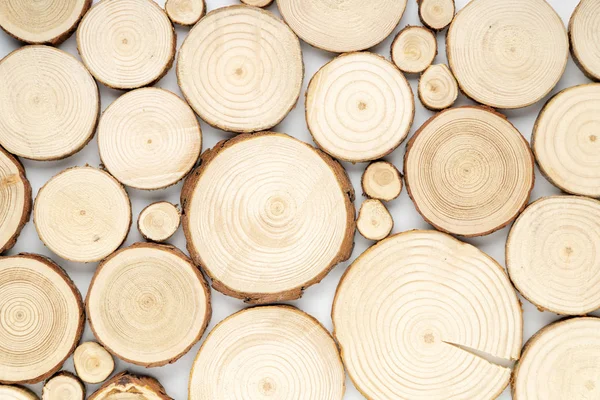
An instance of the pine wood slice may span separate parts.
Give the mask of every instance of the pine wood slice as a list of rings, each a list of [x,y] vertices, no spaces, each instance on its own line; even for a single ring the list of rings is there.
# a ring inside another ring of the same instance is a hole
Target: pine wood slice
[[[103,347],[97,343],[93,342],[85,342],[78,346],[74,353],[73,360],[75,368],[79,377],[87,383],[95,384],[103,382],[113,373],[115,365],[113,358],[109,352]]]
[[[181,219],[181,214],[178,208],[171,203],[163,201],[151,204],[144,209],[140,214],[138,220],[138,229],[142,235],[147,240],[151,240],[157,242],[162,242],[168,239],[176,232],[180,225]]]
[[[172,24],[165,12],[152,0],[103,0],[93,6],[82,20],[77,32],[77,46],[83,62],[94,77],[106,86],[117,89],[133,89],[153,84],[162,78],[172,66],[176,50],[176,35]]]
[[[362,162],[380,158],[392,152],[406,137],[412,124],[415,110],[412,90],[404,76],[393,64],[376,54],[363,52],[341,55],[324,66],[314,75],[309,84],[306,95],[306,116],[308,127],[316,143],[326,152],[339,159],[352,162]]]
[[[448,67],[444,64],[439,64],[428,67],[422,75],[419,81],[418,92],[420,100],[423,106],[433,111],[439,111],[451,107],[457,101],[459,90],[457,82]]]
[[[7,55],[0,63],[0,144],[10,152],[19,156],[40,161],[61,159],[76,153],[86,145],[93,136],[99,114],[100,102],[98,88],[93,78],[81,63],[68,53],[49,46],[25,46]]]
[[[569,46],[567,32],[561,19],[546,0],[473,0],[458,13],[450,26],[447,37],[447,54],[450,66],[462,91],[468,96],[478,102],[496,108],[511,109],[525,107],[535,103],[547,95],[556,85],[564,73],[568,58]]]
[[[48,181],[39,191],[34,204],[34,221],[39,237],[49,249],[64,259],[79,262],[92,262],[100,260],[115,251],[123,242],[128,234],[131,223],[131,207],[129,198],[123,187],[109,174],[101,170],[87,166],[66,169]]]
[[[430,30],[423,27],[415,26],[408,26],[399,32],[392,43],[391,50],[391,58],[395,65],[402,71],[408,73],[420,73],[427,69],[433,62],[437,54],[437,40],[434,34]]]
[[[393,219],[386,207],[380,200],[374,199],[369,199],[364,201],[361,206],[357,220],[357,228],[361,235],[367,239],[377,241],[384,239],[389,235],[393,227]]]
[[[178,58],[177,71],[178,83],[186,99],[203,120],[215,127],[232,132],[252,132],[268,129],[278,124],[296,104],[302,87],[304,69],[299,40],[281,20],[268,11],[242,5],[214,9],[190,31],[181,47]]]
[[[32,392],[26,388],[17,386],[0,385],[0,399],[5,400],[39,400],[39,398]]]
[[[205,15],[206,9],[205,0],[167,0],[165,4],[165,10],[168,16],[171,20],[174,23],[185,26],[190,26],[195,24]]]
[[[67,371],[61,371],[49,379],[44,385],[42,392],[42,400],[85,400],[86,389],[84,385],[78,377]]]
[[[426,221],[442,231],[467,237],[487,235],[505,226],[513,220],[527,204],[534,184],[534,159],[528,144],[521,134],[503,115],[482,107],[461,107],[446,110],[434,116],[419,129],[408,144],[404,162],[405,181],[408,192],[418,211]]]
[[[30,217],[32,206],[32,199],[31,186],[25,175],[25,170],[19,161],[0,147],[0,253],[10,249],[14,246],[19,235],[22,229]]]
[[[455,0],[417,0],[419,7],[419,18],[424,25],[433,30],[438,31],[445,29],[453,20],[455,13]]]
[[[174,400],[167,395],[165,390],[161,384],[155,379],[151,377],[133,375],[127,372],[124,372],[114,377],[91,395],[88,400]]]
[[[256,303],[272,302],[299,298],[305,288],[319,282],[337,264],[348,259],[352,251],[355,226],[354,191],[343,167],[320,151],[287,135],[268,132],[251,135],[241,135],[217,145],[203,154],[201,166],[190,175],[182,191],[183,227],[190,255],[210,275],[214,288],[228,295]]]
[[[572,15],[569,26],[569,33],[571,48],[571,53],[576,63],[587,77],[595,81],[600,81],[600,36],[597,28],[600,24],[600,3],[595,0],[581,0],[579,4]]]
[[[266,306],[242,310],[225,319],[212,330],[200,349],[191,371],[189,387],[189,400],[200,400],[257,399],[261,398],[339,400],[343,399],[345,387],[345,374],[336,344],[328,331],[313,317],[295,308],[287,306]]]
[[[532,148],[541,171],[553,184],[568,193],[583,195],[594,197],[600,197],[600,84],[588,84],[565,89],[550,100],[541,111],[533,130],[532,141]]]
[[[335,336],[340,346],[345,366],[356,387],[368,399],[494,399],[503,391],[510,379],[510,369],[489,362],[468,349],[506,360],[519,358],[522,341],[522,313],[518,298],[503,268],[487,255],[476,248],[437,231],[410,231],[395,235],[376,244],[360,256],[349,268],[339,284],[334,301],[332,315]]]
[[[37,383],[47,378],[59,369],[75,348],[80,339],[84,325],[84,312],[80,293],[74,284],[60,267],[44,257],[31,254],[23,254],[10,257],[0,257],[0,316],[2,323],[0,327],[0,383]]]
[[[361,183],[363,191],[367,197],[384,201],[390,201],[396,199],[400,194],[403,186],[401,174],[392,163],[385,161],[378,161],[370,164],[365,170],[362,176]]]
[[[266,7],[270,5],[273,1],[274,0],[241,0],[241,2],[245,4],[250,6],[261,7]]]

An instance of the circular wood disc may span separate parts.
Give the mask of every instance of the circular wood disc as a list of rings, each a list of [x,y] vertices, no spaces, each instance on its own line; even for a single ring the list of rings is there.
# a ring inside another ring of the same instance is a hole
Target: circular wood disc
[[[84,312],[80,293],[74,284],[60,267],[44,257],[31,254],[23,254],[10,257],[0,257],[0,344],[0,383],[37,383],[47,378],[57,371],[71,354],[79,341],[84,327]]]
[[[86,342],[79,345],[74,352],[73,361],[75,369],[79,377],[84,381],[88,383],[95,384],[103,382],[111,375],[114,370],[115,365],[112,355],[102,346],[95,342]]]
[[[39,191],[34,204],[34,221],[39,237],[49,249],[64,259],[79,262],[91,262],[98,261],[115,251],[123,242],[128,234],[131,223],[131,207],[128,195],[124,189],[112,176],[101,170],[87,166],[66,169],[48,181]]]
[[[455,13],[455,4],[454,0],[417,0],[419,7],[419,17],[422,23],[429,28],[436,31],[444,30],[453,20]]]
[[[372,53],[361,52],[346,54],[339,56],[321,68],[310,81],[306,95],[306,117],[309,130],[315,141],[324,151],[339,159],[352,162],[368,161],[380,158],[392,152],[406,137],[412,124],[415,110],[412,90],[403,74],[391,63],[380,56]]]
[[[459,91],[457,82],[448,67],[444,64],[439,64],[428,67],[422,75],[419,81],[418,94],[421,102],[423,106],[433,111],[439,111],[451,107],[457,99]]]
[[[432,31],[423,27],[415,26],[408,26],[397,34],[391,46],[391,58],[395,65],[402,71],[408,73],[421,73],[432,64],[437,54],[437,40]]]
[[[181,214],[178,208],[169,202],[162,201],[151,204],[144,209],[139,215],[138,222],[138,229],[145,239],[160,242],[167,240],[176,232],[180,225],[181,219]]]
[[[600,197],[600,84],[588,84],[565,89],[550,100],[541,111],[533,130],[532,141],[532,148],[541,171],[553,184],[566,192],[594,197]]]
[[[174,247],[149,243],[138,243],[116,252],[100,263],[90,286],[86,301],[87,314],[93,334],[110,352],[125,361],[147,367],[161,366],[174,362],[186,353],[201,337],[211,317],[210,291],[201,273],[182,252]]]
[[[32,197],[31,186],[25,175],[25,170],[19,161],[0,147],[0,192],[0,253],[10,249],[14,246],[19,235],[22,229],[30,217],[32,206]]]
[[[534,184],[534,159],[528,144],[515,127],[502,115],[486,108],[468,106],[446,110],[429,119],[415,134],[407,146],[404,163],[405,181],[408,192],[418,211],[428,223],[445,232],[469,237],[487,235],[505,226],[513,220],[527,204]]]
[[[241,2],[245,4],[250,6],[261,7],[266,7],[270,5],[273,1],[274,0],[241,0]]]
[[[389,235],[393,228],[393,219],[386,207],[379,199],[367,199],[362,203],[357,220],[357,230],[367,239],[377,241],[383,239]]]
[[[117,89],[132,89],[154,84],[166,74],[172,65],[176,50],[176,37],[173,25],[164,11],[152,0],[102,0],[91,8],[82,20],[77,32],[77,46],[83,62],[94,77],[106,86]]]
[[[206,11],[206,7],[205,0],[167,0],[165,4],[165,10],[168,16],[174,23],[185,26],[189,26],[193,25],[199,21],[201,17],[203,17]]]
[[[126,93],[113,102],[103,113],[98,128],[98,146],[102,163],[115,178],[125,185],[140,189],[151,190],[165,188],[178,182],[193,168],[199,157],[201,151],[202,137],[201,129],[197,119],[190,107],[176,95],[166,90],[155,88],[143,88]]]
[[[302,87],[304,68],[299,40],[287,26],[270,12],[242,5],[219,8],[210,12],[192,29],[182,45],[178,56],[177,71],[178,83],[186,99],[203,120],[215,127],[232,132],[252,132],[268,129],[278,124],[296,104]]]
[[[97,85],[92,77],[82,64],[71,55],[61,50],[48,46],[25,46],[11,53],[0,62],[0,144],[10,152],[19,156],[36,160],[53,160],[65,158],[81,150],[94,135],[100,107],[100,99]]]
[[[447,37],[447,54],[450,66],[462,91],[468,96],[478,102],[496,108],[511,109],[525,107],[535,103],[547,95],[556,85],[564,73],[568,59],[569,47],[567,32],[561,19],[546,0],[473,0],[458,13],[450,26]]]
[[[329,332],[313,317],[293,307],[287,306],[266,306],[246,309],[232,315],[221,322],[211,331],[200,349],[192,368],[189,385],[189,400],[257,399],[261,398],[339,400],[343,399],[345,388],[345,374],[337,347]]]
[[[600,81],[600,35],[597,28],[600,24],[600,3],[594,0],[581,0],[579,4],[572,15],[569,26],[569,34],[571,46],[571,52],[576,63],[588,78],[596,81]]]
[[[290,136],[269,132],[251,135],[246,134],[221,142],[203,154],[200,167],[193,172],[185,183],[181,197],[183,208],[183,227],[190,255],[212,278],[213,287],[227,295],[258,303],[281,301],[299,298],[305,288],[319,282],[337,264],[348,259],[352,251],[355,226],[354,191],[343,167],[320,151]]]
[[[490,257],[476,248],[437,231],[410,231],[395,235],[376,244],[360,256],[349,268],[338,286],[332,312],[335,336],[339,344],[346,369],[357,388],[369,399],[395,398],[414,399],[440,399],[449,397],[449,393],[458,394],[465,399],[492,399],[497,397],[508,384],[511,373],[510,369],[489,362],[469,349],[503,359],[518,359],[522,342],[522,312],[518,298],[503,268]]]
[[[174,400],[167,395],[162,385],[155,379],[151,377],[132,375],[126,371],[116,375],[90,396],[88,400],[126,400],[130,399],[135,400]]]
[[[370,164],[365,170],[362,176],[361,183],[363,191],[367,197],[384,201],[391,201],[397,198],[400,194],[403,186],[400,172],[397,169],[392,163],[385,161],[378,161]]]
[[[39,398],[32,392],[26,388],[17,386],[0,385],[0,398],[3,400],[39,400]]]
[[[53,376],[44,384],[42,392],[42,400],[85,400],[86,389],[83,383],[78,377],[67,371],[61,371]]]

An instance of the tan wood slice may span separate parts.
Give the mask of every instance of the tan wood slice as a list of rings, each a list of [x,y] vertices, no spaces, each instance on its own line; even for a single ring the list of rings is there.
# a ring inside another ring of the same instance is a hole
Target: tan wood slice
[[[486,108],[468,106],[445,110],[431,118],[417,131],[408,144],[404,162],[405,181],[408,192],[418,211],[426,221],[441,231],[468,237],[487,235],[502,228],[515,219],[528,202],[534,183],[534,160],[528,143],[514,126],[503,115]]]
[[[149,243],[137,243],[114,253],[100,263],[87,294],[86,308],[90,326],[95,336],[104,347],[122,360],[147,367],[154,367],[173,363],[185,354],[201,337],[211,317],[210,290],[201,273],[182,252],[172,246]]]
[[[420,73],[427,69],[433,62],[437,54],[437,41],[436,37],[432,31],[426,28],[418,26],[408,26],[397,34],[391,46],[391,58],[395,65],[402,71],[406,73]]]
[[[84,311],[81,296],[75,285],[61,268],[50,260],[38,255],[30,254],[21,254],[16,256],[0,257],[0,306],[2,321],[0,325],[0,383],[36,383],[44,380],[60,369],[64,361],[71,355],[80,339],[84,326]]]
[[[71,55],[61,50],[48,46],[24,46],[8,55],[0,62],[0,144],[10,152],[19,156],[40,161],[62,159],[80,151],[90,140],[94,134],[100,108],[100,98],[96,82],[82,64]]]
[[[151,377],[133,375],[127,372],[123,372],[113,377],[87,399],[90,400],[173,400],[166,392],[162,385],[155,379]]]
[[[595,0],[581,0],[574,12],[571,18],[569,26],[569,33],[571,48],[571,52],[574,60],[587,77],[595,81],[600,81],[600,35],[598,29],[600,22],[600,3]]]
[[[448,235],[437,231],[410,231],[395,235],[380,242],[368,249],[347,270],[337,289],[332,312],[335,336],[339,344],[346,369],[358,390],[368,399],[495,399],[509,383],[511,370],[490,362],[475,352],[507,360],[518,360],[522,343],[523,325],[521,307],[517,296],[503,268],[490,257],[473,246],[463,243]]]
[[[300,297],[304,289],[321,281],[335,265],[348,259],[352,251],[355,226],[354,191],[343,166],[311,146],[285,134],[265,132],[264,133],[239,135],[230,140],[221,142],[203,154],[201,164],[188,178],[182,190],[183,226],[189,252],[193,259],[212,279],[213,287],[225,294],[255,303],[262,303],[296,299]]]
[[[293,307],[287,306],[262,306],[243,310],[230,316],[220,323],[211,331],[200,349],[192,368],[189,385],[189,400],[268,399],[301,399],[342,400],[345,389],[345,374],[337,347],[329,332],[313,317]]]
[[[387,237],[392,231],[394,223],[391,215],[383,203],[377,199],[367,199],[362,203],[357,220],[357,228],[362,236],[369,240],[378,241]]]
[[[115,364],[112,355],[106,349],[96,342],[85,342],[78,346],[74,353],[73,360],[75,369],[79,377],[86,383],[95,384],[103,382],[111,375],[115,368]]]
[[[532,139],[532,147],[541,172],[556,186],[568,193],[583,195],[600,198],[600,84],[587,84],[565,89],[552,98],[541,111],[533,130]]]
[[[91,73],[98,81],[111,88],[118,89],[133,89],[153,84],[162,78],[172,66],[176,50],[176,36],[173,25],[164,11],[152,0],[102,0],[91,8],[82,20],[77,32],[77,46],[83,62]]]
[[[149,205],[139,214],[138,223],[138,229],[145,239],[157,242],[162,242],[170,238],[176,232],[180,225],[181,219],[181,213],[179,209],[169,202],[161,201]]]
[[[32,206],[32,193],[30,184],[25,175],[25,170],[18,160],[0,147],[0,253],[9,250],[14,246],[19,235],[22,229],[29,219],[31,214]]]
[[[44,384],[42,392],[42,400],[85,400],[86,388],[80,379],[72,373],[65,371],[61,371],[53,376]]]
[[[433,111],[439,111],[451,107],[457,101],[459,90],[457,82],[448,67],[445,64],[431,65],[421,76],[419,81],[418,92],[419,98],[423,106]]]
[[[5,400],[39,400],[38,396],[36,395],[28,389],[23,387],[18,386],[0,385],[0,399]]]
[[[467,96],[480,103],[496,108],[511,109],[525,107],[533,104],[545,97],[558,83],[566,68],[569,50],[568,36],[564,24],[561,19],[546,0],[472,0],[456,16],[450,26],[447,37],[447,53],[449,64],[461,89]]]
[[[270,5],[273,1],[274,0],[239,0],[243,3],[250,6],[261,7],[266,7]]]
[[[415,110],[412,90],[405,77],[393,64],[377,54],[362,52],[341,55],[325,65],[311,79],[306,94],[306,120],[313,139],[326,152],[339,159],[352,162],[360,162],[378,159],[392,152],[406,137],[412,124]]]
[[[171,20],[174,23],[185,26],[190,26],[195,24],[206,14],[206,5],[205,0],[166,0],[165,6],[165,10],[168,16]]]
[[[192,29],[182,45],[178,56],[177,71],[178,83],[185,97],[192,107],[204,121],[220,129],[235,132],[251,132],[269,129],[281,122],[297,102],[302,86],[304,71],[302,56],[299,40],[285,24],[271,12],[243,5],[236,5],[213,10]]]
[[[445,29],[453,20],[455,13],[455,0],[417,0],[419,7],[419,18],[424,25],[433,30],[438,31]]]
[[[173,93],[159,88],[143,88],[126,93],[113,102],[103,113],[98,128],[98,146],[102,163],[115,178],[125,185],[139,189],[152,190],[165,188],[178,182],[193,168],[200,155],[202,142],[202,132],[197,119],[190,107],[183,100]]]
[[[367,197],[384,201],[391,201],[397,198],[400,194],[403,186],[402,181],[402,177],[400,173],[392,163],[385,161],[377,161],[370,164],[365,170],[362,176],[361,183],[363,192]]]

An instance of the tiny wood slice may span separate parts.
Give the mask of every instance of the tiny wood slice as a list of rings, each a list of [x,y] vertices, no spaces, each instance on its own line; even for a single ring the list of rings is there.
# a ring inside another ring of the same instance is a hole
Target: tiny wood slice
[[[345,374],[337,347],[329,332],[313,317],[293,307],[285,306],[266,306],[246,309],[232,315],[220,323],[212,330],[203,344],[192,367],[189,386],[189,400],[268,399],[301,399],[342,400],[345,389]]]
[[[448,399],[453,394],[462,399],[495,399],[508,384],[511,374],[510,369],[490,362],[468,349],[472,349],[492,357],[508,360],[518,360],[522,343],[523,325],[521,307],[517,296],[503,268],[490,257],[473,246],[459,241],[449,235],[435,231],[409,231],[387,238],[368,249],[347,270],[337,289],[332,312],[334,331],[347,370],[356,387],[367,399]]]
[[[139,189],[150,190],[161,189],[177,183],[193,168],[201,152],[202,136],[201,129],[197,119],[190,107],[181,99],[171,92],[156,88],[143,88],[126,93],[113,102],[103,113],[98,128],[98,146],[102,163],[115,178],[125,185]]]
[[[386,207],[380,200],[374,199],[367,199],[362,203],[357,220],[357,228],[363,237],[369,240],[378,241],[387,237],[390,233],[393,227],[393,219]]]
[[[146,207],[140,214],[138,220],[138,228],[143,237],[147,240],[158,242],[162,242],[170,238],[178,230],[181,220],[181,214],[178,208],[169,202],[157,202]]]
[[[65,371],[61,371],[49,379],[44,385],[42,392],[42,400],[85,400],[86,388],[80,379],[72,373]]]
[[[22,229],[30,217],[32,206],[32,199],[31,186],[25,175],[25,170],[19,161],[0,147],[0,253],[10,249],[14,246],[19,235]]]
[[[362,176],[361,184],[364,193],[367,197],[384,201],[390,201],[396,199],[400,194],[403,186],[401,174],[392,163],[385,161],[378,161],[370,164],[365,170]]]
[[[84,325],[84,309],[79,291],[63,270],[51,261],[41,256],[29,254],[7,257],[0,257],[0,314],[2,323],[0,325],[0,383],[36,383],[44,380],[60,369],[64,361],[70,356],[80,339]]]
[[[90,396],[88,400],[173,400],[166,392],[162,385],[155,379],[151,377],[133,375],[127,372],[123,372],[114,377]]]
[[[261,7],[266,7],[270,5],[273,1],[274,0],[240,0],[242,3],[250,6]]]
[[[448,67],[444,64],[430,66],[422,75],[419,81],[418,92],[419,98],[423,106],[433,111],[439,111],[450,107],[454,104],[458,97],[459,90],[457,82]]]
[[[77,32],[77,46],[83,62],[94,77],[106,86],[116,89],[132,89],[153,84],[162,78],[172,66],[176,50],[176,37],[173,25],[164,11],[152,0],[102,0],[91,8],[82,20]]]
[[[571,52],[576,63],[587,77],[595,81],[600,81],[600,36],[598,33],[598,26],[600,26],[600,2],[593,0],[581,0],[574,12],[571,18],[569,26],[569,32],[571,47]]]
[[[433,62],[437,54],[437,39],[433,32],[423,27],[415,26],[408,26],[399,32],[392,43],[391,50],[391,58],[395,65],[402,71],[406,73],[420,73],[427,69]]]
[[[447,53],[449,64],[462,91],[475,101],[495,108],[512,109],[525,107],[535,103],[547,95],[559,81],[566,68],[569,51],[568,35],[562,20],[546,0],[472,0],[456,16],[450,26],[447,37]]]
[[[534,160],[528,143],[514,126],[503,115],[482,107],[467,106],[445,110],[428,120],[415,134],[408,144],[404,162],[405,181],[408,192],[418,211],[430,224],[445,232],[469,237],[487,235],[505,226],[513,220],[527,204],[534,184]]]
[[[372,53],[362,52],[341,55],[322,67],[310,81],[306,96],[306,116],[308,127],[316,143],[326,152],[339,159],[352,162],[362,162],[380,158],[392,152],[406,137],[412,124],[415,110],[412,90],[403,74],[391,63],[380,56]]]
[[[17,386],[13,386],[3,385],[0,384],[0,399],[5,400],[39,400],[38,396],[37,396],[32,392],[26,388]]]
[[[76,372],[81,379],[86,383],[95,384],[103,382],[111,375],[114,370],[115,365],[112,355],[103,347],[97,343],[93,342],[85,342],[78,346],[74,353],[73,360]]]
[[[435,31],[440,31],[447,27],[453,20],[455,13],[455,0],[417,0],[419,7],[419,17],[422,23],[429,28]]]
[[[211,12],[192,29],[182,45],[178,56],[177,71],[178,83],[186,99],[202,119],[211,125],[224,130],[235,132],[251,132],[269,129],[281,122],[297,102],[303,82],[304,68],[299,40],[281,20],[268,11],[243,5],[218,8]]]
[[[168,16],[171,20],[174,23],[185,26],[190,26],[196,24],[204,15],[206,11],[206,7],[205,0],[167,0],[165,4],[165,10]]]

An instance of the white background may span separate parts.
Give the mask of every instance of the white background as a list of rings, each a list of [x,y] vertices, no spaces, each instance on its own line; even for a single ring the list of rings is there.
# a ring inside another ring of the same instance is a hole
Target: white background
[[[174,364],[160,368],[146,369],[117,360],[115,372],[127,370],[142,374],[149,374],[159,379],[171,397],[178,400],[187,398],[188,375],[199,346],[197,343],[187,354]],[[83,264],[68,262],[55,255],[45,247],[38,238],[33,223],[29,222],[25,227],[16,245],[8,254],[23,252],[40,253],[50,257],[62,266],[76,283],[84,298],[97,264]],[[287,133],[313,144],[307,129],[304,117],[304,92],[311,76],[323,65],[335,56],[302,43],[302,48],[306,70],[303,91],[297,106],[275,130]],[[332,302],[338,281],[350,262],[338,266],[320,283],[306,290],[303,298],[290,303],[315,316],[331,331],[332,325],[330,314]],[[28,177],[32,185],[34,197],[46,181],[66,167],[88,164],[99,166],[97,142],[94,138],[80,153],[61,161],[45,162],[24,161]],[[134,223],[125,244],[129,245],[142,239],[135,225],[139,212],[149,203],[162,200],[178,203],[181,183],[169,189],[151,192],[127,189],[132,202]],[[388,205],[395,222],[394,233],[416,228],[432,228],[418,215],[404,188],[402,196]],[[467,240],[504,265],[504,249],[508,228],[485,237]],[[545,325],[560,318],[555,314],[538,312],[534,306],[523,299],[525,326],[524,341]],[[213,290],[212,294],[213,316],[207,331],[213,328],[216,323],[245,306],[241,301],[227,297]],[[525,109],[507,112],[508,117],[529,141],[534,122],[545,100]],[[404,16],[393,34],[372,50],[389,58],[390,46],[395,33],[407,25],[419,25],[416,0],[409,0]],[[569,58],[567,70],[561,81],[552,93],[574,85],[589,82]],[[233,135],[210,127],[201,121],[203,133],[203,149],[209,148],[219,141]],[[559,193],[536,169],[536,181],[531,200],[547,195]],[[548,0],[560,15],[566,26],[578,0]],[[357,193],[356,208],[360,207],[361,201],[360,178],[365,164],[345,164]],[[423,108],[416,97],[416,115],[410,135],[434,113]],[[0,57],[22,45],[0,31]],[[174,67],[156,86],[171,90],[181,96],[176,80]],[[103,110],[122,93],[99,85]],[[387,158],[401,170],[406,141]],[[371,243],[357,234],[355,247],[351,261],[361,254]],[[438,34],[439,52],[435,63],[445,63],[445,33]],[[208,11],[230,4],[237,4],[237,0],[207,0]],[[78,57],[76,48],[75,34],[59,47]],[[185,251],[185,240],[181,228],[169,242]],[[359,399],[363,398],[348,379],[345,399]],[[177,26],[178,50],[189,29]],[[416,96],[418,76],[407,76]],[[82,340],[95,340],[87,324]],[[456,0],[457,9],[461,9],[469,0]],[[73,371],[72,359],[69,359],[63,368]],[[472,103],[461,95],[457,105]],[[41,384],[29,386],[40,395]],[[87,385],[88,393],[92,393],[98,385]],[[268,9],[278,15],[277,5],[273,4]],[[507,389],[499,399],[509,399],[510,395]],[[365,7],[369,7],[370,0],[364,0]],[[158,0],[159,5],[163,5],[163,0]]]

